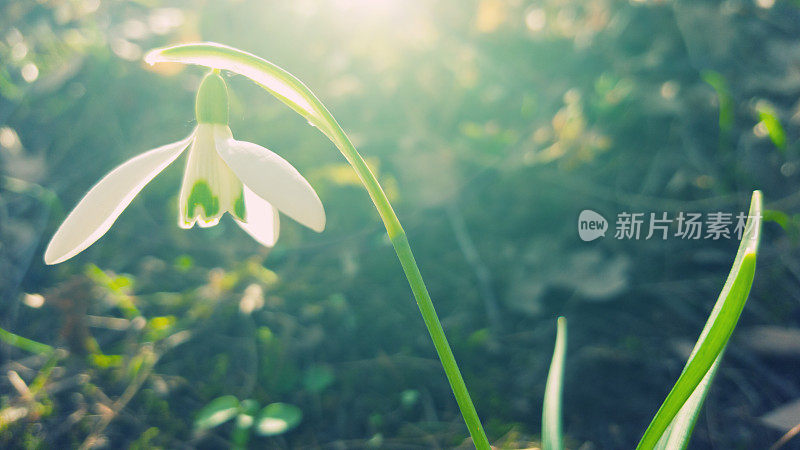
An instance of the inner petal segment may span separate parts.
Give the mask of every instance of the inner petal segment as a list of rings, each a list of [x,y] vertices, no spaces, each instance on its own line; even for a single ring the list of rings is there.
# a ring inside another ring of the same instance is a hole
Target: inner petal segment
[[[243,184],[219,156],[215,148],[212,125],[204,124],[199,124],[196,133],[195,139],[190,149],[180,194],[179,216],[179,225],[183,228],[191,228],[196,223],[201,227],[210,227],[216,225],[224,213],[228,212],[240,220],[244,220],[246,211],[243,194]]]

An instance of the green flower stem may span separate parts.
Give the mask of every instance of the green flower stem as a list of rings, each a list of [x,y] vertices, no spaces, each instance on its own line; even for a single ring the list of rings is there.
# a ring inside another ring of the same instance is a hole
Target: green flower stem
[[[445,372],[476,449],[489,450],[490,446],[443,329],[414,257],[405,233],[392,207],[378,181],[361,156],[327,110],[323,111],[336,126],[332,129],[334,142],[348,161],[354,168],[369,194],[378,211],[399,259]]]
[[[491,449],[439,320],[414,258],[404,231],[380,184],[362,157],[355,148],[341,127],[320,100],[296,77],[271,62],[250,53],[217,43],[193,43],[153,50],[145,56],[145,61],[150,64],[162,62],[176,62],[201,65],[215,69],[224,69],[250,78],[306,119],[332,141],[355,170],[377,209],[400,261],[431,337],[475,446],[481,450]]]

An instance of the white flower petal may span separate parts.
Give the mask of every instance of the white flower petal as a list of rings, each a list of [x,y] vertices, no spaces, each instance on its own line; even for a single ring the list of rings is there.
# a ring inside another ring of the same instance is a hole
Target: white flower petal
[[[205,123],[200,123],[195,130],[195,138],[190,148],[180,194],[179,207],[179,226],[183,228],[190,228],[196,223],[201,227],[210,227],[216,225],[225,212],[229,212],[235,217],[244,218],[243,186],[240,180],[220,157],[216,149],[214,125]]]
[[[116,219],[145,185],[179,156],[190,143],[194,135],[194,131],[190,136],[180,141],[148,151],[133,158],[114,169],[91,188],[67,217],[53,236],[45,252],[44,259],[46,264],[57,264],[74,256],[85,249],[106,233]]]
[[[260,197],[267,201],[280,211],[302,224],[318,232],[324,230],[326,218],[323,206],[314,189],[290,163],[268,149],[252,143],[233,139],[227,126],[215,125],[216,148],[220,156],[247,187]]]
[[[257,195],[245,185],[244,190],[244,200],[246,216],[246,222],[236,220],[237,224],[260,244],[270,248],[274,246],[279,236],[279,215],[277,210],[268,202]]]

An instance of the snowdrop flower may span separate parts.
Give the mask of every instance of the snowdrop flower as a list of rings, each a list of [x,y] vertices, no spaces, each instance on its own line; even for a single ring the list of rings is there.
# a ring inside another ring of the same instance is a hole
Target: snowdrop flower
[[[178,226],[189,229],[196,224],[203,228],[216,225],[224,213],[229,212],[238,224],[258,242],[268,247],[275,245],[279,232],[278,210],[319,233],[325,228],[325,213],[320,200],[312,187],[292,165],[270,150],[252,143],[235,140],[228,125],[228,101],[227,86],[216,70],[204,77],[198,92],[196,102],[197,128],[183,140],[150,150],[133,158],[114,169],[89,190],[60,226],[47,247],[44,257],[46,264],[61,263],[84,250],[106,233],[117,218],[146,184],[180,156],[186,148],[190,148],[180,193]]]

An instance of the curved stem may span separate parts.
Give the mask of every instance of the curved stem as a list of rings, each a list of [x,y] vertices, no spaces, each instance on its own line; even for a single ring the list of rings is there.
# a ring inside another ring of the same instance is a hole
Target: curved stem
[[[376,178],[364,160],[352,144],[349,139],[327,110],[322,112],[329,120],[335,126],[329,130],[333,135],[329,136],[356,171],[369,194],[379,213],[403,269],[443,367],[476,449],[489,450],[490,446],[476,411],[438,317],[414,257],[405,233],[388,199]]]

